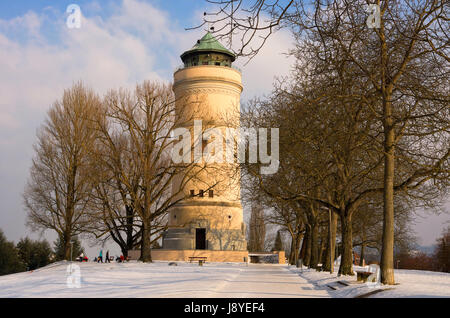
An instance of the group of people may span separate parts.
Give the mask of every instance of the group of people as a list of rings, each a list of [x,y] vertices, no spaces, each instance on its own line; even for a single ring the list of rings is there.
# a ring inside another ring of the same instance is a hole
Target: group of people
[[[98,264],[100,262],[103,263],[103,250],[100,250],[99,255],[94,261],[97,261]],[[108,250],[106,254],[105,261],[105,263],[110,263],[109,250]]]
[[[80,262],[88,262],[88,257],[83,254],[85,253],[81,253],[80,255],[76,260]]]
[[[94,262],[101,263],[99,262],[103,263],[103,250],[100,250],[99,255],[99,256],[94,258]],[[117,256],[115,260],[117,262],[122,262],[129,261],[129,257],[126,257],[126,258],[122,255],[119,256],[121,257]],[[88,260],[87,256],[84,255],[84,253],[81,253],[77,260],[81,262],[87,262]],[[110,263],[112,259],[113,261],[114,259],[114,257],[110,257],[109,253],[109,249],[106,253],[105,258],[105,263]]]

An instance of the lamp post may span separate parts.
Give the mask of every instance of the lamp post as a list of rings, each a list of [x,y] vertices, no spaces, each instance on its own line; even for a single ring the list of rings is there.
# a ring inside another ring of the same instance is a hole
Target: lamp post
[[[332,247],[332,239],[331,222],[332,222],[331,217],[331,210],[332,209],[328,208],[329,224],[328,230],[329,238],[329,242],[330,260],[330,274],[333,274],[334,270],[333,254]]]
[[[72,246],[73,248],[73,241],[72,240],[70,241],[71,247],[71,256],[70,260],[72,264],[72,257],[73,251],[72,253],[73,249]]]

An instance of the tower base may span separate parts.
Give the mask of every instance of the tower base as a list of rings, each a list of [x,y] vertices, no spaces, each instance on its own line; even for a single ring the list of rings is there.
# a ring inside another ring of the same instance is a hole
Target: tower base
[[[242,230],[234,229],[216,229],[209,226],[208,222],[202,221],[197,221],[185,227],[172,227],[163,233],[162,248],[169,250],[202,250],[225,251],[247,251],[247,243]]]
[[[190,262],[192,257],[206,257],[206,262],[248,262],[248,251],[224,251],[202,250],[176,250],[156,249],[152,249],[151,254],[152,260],[167,261],[183,261]],[[140,250],[133,250],[128,252],[130,260],[135,260],[139,259],[140,255]]]

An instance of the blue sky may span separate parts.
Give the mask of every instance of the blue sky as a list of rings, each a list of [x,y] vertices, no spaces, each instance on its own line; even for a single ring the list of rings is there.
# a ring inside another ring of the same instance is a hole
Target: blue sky
[[[57,18],[61,23],[68,14],[64,14],[69,4],[78,4],[82,10],[84,16],[88,18],[99,17],[106,19],[116,12],[122,6],[122,0],[103,0],[91,1],[87,0],[79,1],[69,0],[71,1],[31,0],[17,0],[13,1],[0,1],[0,19],[8,20],[24,15],[29,12],[44,13],[49,14],[55,23]],[[192,27],[202,21],[197,19],[193,18],[195,12],[202,12],[206,9],[207,5],[206,1],[198,0],[142,0],[142,2],[149,3],[153,7],[169,14],[174,26],[185,28]],[[52,28],[44,28],[42,33],[51,38],[52,36]],[[147,18],[151,19],[154,17],[150,16]]]
[[[62,95],[63,90],[79,79],[94,88],[101,94],[112,88],[125,87],[131,88],[137,83],[147,80],[171,81],[173,72],[181,63],[179,56],[186,50],[190,49],[203,34],[204,30],[185,31],[185,27],[191,27],[201,23],[207,3],[201,0],[146,0],[78,1],[16,0],[12,1],[0,1],[0,200],[0,227],[9,239],[17,242],[22,237],[28,235],[34,238],[40,237],[41,233],[33,233],[25,226],[26,216],[21,197],[28,175],[37,130],[42,123],[51,104]],[[244,89],[242,100],[270,92],[275,76],[287,75],[291,62],[283,56],[293,42],[288,32],[280,32],[273,37],[258,57],[246,65],[241,60],[234,63],[242,69]],[[79,5],[83,15],[81,29],[69,29],[66,24],[67,16],[66,7],[73,2]],[[53,242],[55,235],[50,231],[41,235]],[[90,255],[99,247],[92,247]]]
[[[205,30],[185,31],[185,27],[191,27],[201,23],[203,14],[208,9],[204,0],[124,0],[88,1],[22,0],[0,1],[0,203],[0,227],[10,240],[16,241],[25,235],[40,236],[25,227],[26,214],[23,207],[21,197],[28,175],[37,130],[45,118],[46,112],[53,102],[61,96],[64,89],[71,86],[74,81],[82,80],[102,94],[111,88],[130,87],[145,80],[171,81],[174,69],[181,64],[179,57],[182,52],[190,49],[203,34]],[[292,38],[286,30],[274,34],[256,57],[246,65],[240,59],[236,63],[242,70],[244,90],[241,101],[270,92],[275,77],[288,75],[292,61],[283,56],[292,44]],[[419,222],[416,228],[422,239],[421,243],[428,245],[439,235],[448,216],[434,217],[429,216]],[[65,23],[67,18],[66,7],[73,3],[79,4],[83,14],[81,29],[68,29]],[[43,235],[51,240],[55,237],[50,232]]]
[[[83,8],[91,5],[93,1],[86,0],[80,1],[68,0],[70,1],[50,0],[17,0],[13,1],[0,1],[0,19],[8,19],[23,15],[24,14],[29,11],[39,12],[47,7],[52,7],[64,12],[68,5],[73,3],[78,5]],[[203,10],[205,7],[205,2],[201,0],[184,0],[180,1],[174,0],[153,0],[145,2],[151,3],[153,6],[170,12],[173,17],[181,21],[190,19],[189,13],[199,9]],[[122,1],[104,0],[97,1],[102,7],[106,9],[105,12],[114,4],[118,4]],[[86,14],[90,14],[88,11]]]

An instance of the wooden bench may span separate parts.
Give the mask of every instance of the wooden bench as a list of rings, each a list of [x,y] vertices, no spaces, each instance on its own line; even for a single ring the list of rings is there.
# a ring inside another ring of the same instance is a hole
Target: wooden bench
[[[364,271],[357,271],[355,270],[357,274],[357,281],[359,281],[366,282],[369,277],[369,276],[373,274],[372,272]]]
[[[372,265],[364,267],[360,268],[354,270],[357,274],[357,281],[366,282],[369,280],[369,282],[378,282],[379,278],[379,269],[378,265]]]
[[[195,260],[198,260],[199,264],[199,266],[201,266],[206,262],[207,258],[207,257],[196,256],[193,256],[189,257],[189,259],[190,263]]]

